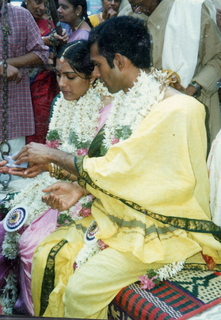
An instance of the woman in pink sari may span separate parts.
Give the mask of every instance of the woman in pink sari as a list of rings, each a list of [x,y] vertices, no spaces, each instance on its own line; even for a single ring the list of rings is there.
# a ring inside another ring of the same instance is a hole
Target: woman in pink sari
[[[90,143],[103,125],[109,111],[110,105],[106,105],[110,100],[103,102],[107,94],[107,90],[98,80],[94,86],[91,86],[95,79],[92,72],[94,67],[91,61],[87,46],[87,41],[81,40],[68,44],[59,53],[56,62],[56,71],[58,83],[61,91],[60,95],[54,101],[52,117],[49,125],[49,129],[46,142],[48,146],[65,150],[73,154],[87,154]],[[34,165],[26,170],[26,177],[35,177],[21,193],[15,196],[12,206],[18,205],[20,201],[28,207],[28,219],[25,230],[20,237],[18,244],[18,252],[20,263],[19,285],[20,285],[19,297],[15,306],[16,313],[33,315],[33,309],[30,289],[32,258],[35,249],[40,242],[64,222],[90,215],[90,206],[92,203],[92,196],[85,196],[84,200],[77,204],[68,212],[61,212],[51,209],[40,201],[43,194],[41,190],[57,179],[61,180],[68,179],[75,180],[75,177],[65,172],[56,172],[55,168],[49,166],[43,167],[38,165]],[[20,171],[20,175],[24,175],[24,171]],[[13,169],[15,174],[19,173]],[[96,148],[92,152],[96,152]]]
[[[71,29],[71,33],[69,33],[69,37],[68,42],[71,42],[77,40],[83,39],[87,40],[89,36],[89,33],[92,27],[92,26],[87,14],[87,5],[86,0],[59,0],[58,2],[59,6],[57,10],[59,17],[60,21],[69,25]]]

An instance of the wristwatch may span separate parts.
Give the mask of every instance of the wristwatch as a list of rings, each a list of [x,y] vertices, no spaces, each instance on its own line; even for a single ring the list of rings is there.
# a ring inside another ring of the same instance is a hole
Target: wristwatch
[[[196,82],[194,81],[189,84],[189,85],[193,86],[194,88],[195,86],[196,92],[193,96],[194,98],[198,98],[201,94],[201,89],[202,87]]]

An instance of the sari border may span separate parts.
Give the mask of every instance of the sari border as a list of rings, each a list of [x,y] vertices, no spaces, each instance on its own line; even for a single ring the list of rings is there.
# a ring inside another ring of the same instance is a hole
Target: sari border
[[[167,224],[173,227],[177,228],[182,229],[189,232],[210,233],[220,242],[221,240],[221,228],[215,224],[211,221],[207,220],[192,219],[179,217],[169,216],[165,216],[161,214],[155,213],[143,207],[132,201],[124,199],[114,195],[102,188],[101,188],[94,183],[87,172],[83,169],[83,163],[84,157],[80,156],[77,156],[75,162],[78,173],[80,177],[78,181],[81,186],[86,189],[86,184],[90,185],[92,188],[96,189],[105,194],[121,202],[127,206],[147,216],[164,224]]]
[[[49,297],[54,288],[55,270],[55,259],[57,254],[61,249],[68,241],[64,239],[63,238],[60,242],[53,246],[49,253],[44,271],[44,275],[43,275],[41,292],[40,301],[40,309],[39,316],[43,316],[43,315],[46,310],[49,303]]]

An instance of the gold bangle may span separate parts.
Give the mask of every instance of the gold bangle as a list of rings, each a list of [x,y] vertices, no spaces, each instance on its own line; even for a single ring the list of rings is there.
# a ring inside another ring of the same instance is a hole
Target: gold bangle
[[[48,167],[50,176],[53,177],[55,177],[57,179],[64,180],[68,179],[71,175],[71,173],[68,173],[64,178],[64,170],[60,167],[54,164],[55,163],[50,163]]]
[[[58,177],[59,170],[60,168],[58,166],[53,163],[50,163],[49,166],[49,172],[51,177],[59,178]]]
[[[54,163],[50,163],[49,166],[49,172],[51,177],[54,177],[55,171],[55,167]]]
[[[57,166],[57,171],[56,178],[62,180],[63,179],[64,173],[63,169]]]
[[[68,180],[71,176],[73,174],[69,173],[64,177],[63,178],[64,180]]]

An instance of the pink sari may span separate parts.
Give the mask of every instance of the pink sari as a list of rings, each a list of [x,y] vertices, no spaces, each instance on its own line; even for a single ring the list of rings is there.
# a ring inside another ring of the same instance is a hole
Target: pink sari
[[[24,314],[33,315],[34,313],[32,301],[31,296],[31,271],[33,254],[35,249],[40,242],[47,236],[51,233],[56,230],[57,224],[57,219],[59,214],[58,210],[49,209],[45,212],[28,227],[21,236],[18,247],[19,251],[20,263],[20,275],[19,279],[20,285],[20,293],[17,301],[14,308],[18,312]]]

